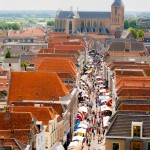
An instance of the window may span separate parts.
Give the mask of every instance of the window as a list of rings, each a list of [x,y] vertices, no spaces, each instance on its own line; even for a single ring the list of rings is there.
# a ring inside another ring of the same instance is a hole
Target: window
[[[9,63],[9,67],[11,67],[11,63]]]
[[[148,150],[150,150],[150,142],[148,142]]]
[[[72,34],[72,21],[70,21],[69,24],[69,34]]]
[[[138,138],[142,137],[142,130],[143,122],[132,122],[132,132],[131,136],[134,138]]]
[[[115,14],[117,14],[117,6],[115,9]]]
[[[112,150],[119,150],[119,143],[113,143],[112,148]]]
[[[140,129],[140,126],[133,126],[133,137],[140,137],[140,131],[141,133]]]

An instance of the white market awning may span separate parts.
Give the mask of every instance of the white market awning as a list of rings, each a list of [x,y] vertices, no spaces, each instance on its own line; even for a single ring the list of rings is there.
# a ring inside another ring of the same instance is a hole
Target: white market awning
[[[79,129],[78,128],[76,132],[78,133],[82,133],[85,134],[86,133],[86,129],[80,128]]]
[[[73,141],[79,140],[77,141],[83,141],[84,137],[80,136],[75,136],[72,138],[72,142]]]
[[[106,111],[111,111],[110,107],[106,106],[108,105],[105,105],[101,106],[101,112]]]
[[[82,111],[83,112],[87,113],[88,111],[87,107],[83,106],[81,106],[81,108],[80,106],[78,110]]]
[[[88,127],[86,124],[80,123],[78,127],[79,128],[87,129]]]
[[[103,126],[106,127],[108,126],[108,122],[110,117],[108,116],[104,117],[103,118]]]

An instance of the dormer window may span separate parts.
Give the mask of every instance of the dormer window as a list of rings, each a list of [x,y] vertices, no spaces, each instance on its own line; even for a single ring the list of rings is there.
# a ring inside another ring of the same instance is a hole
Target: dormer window
[[[132,135],[130,135],[134,138],[142,138],[142,134],[143,122],[132,122],[132,133],[131,131]]]

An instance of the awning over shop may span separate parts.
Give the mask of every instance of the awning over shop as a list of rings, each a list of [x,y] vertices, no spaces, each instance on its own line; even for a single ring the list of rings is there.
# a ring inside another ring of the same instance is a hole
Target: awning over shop
[[[87,107],[83,106],[81,106],[81,108],[80,106],[78,110],[83,112],[87,113],[88,111]]]
[[[74,136],[72,140],[73,141],[83,141],[84,137],[80,136]]]
[[[78,128],[88,129],[87,128],[89,127],[85,124],[81,123],[82,124],[79,124]]]
[[[101,106],[101,112],[106,111],[111,111],[110,107],[106,106],[108,105],[105,105]]]
[[[106,127],[108,126],[108,121],[110,117],[108,116],[104,117],[103,118],[103,126]]]

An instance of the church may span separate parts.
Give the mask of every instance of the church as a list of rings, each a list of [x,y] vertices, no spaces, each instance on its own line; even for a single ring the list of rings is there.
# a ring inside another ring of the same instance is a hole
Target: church
[[[61,11],[56,15],[55,24],[55,32],[64,32],[68,34],[85,33],[89,32],[92,33],[106,34],[113,33],[117,30],[115,29],[123,30],[124,28],[124,5],[122,1],[123,0],[114,0],[113,4],[111,6],[111,12],[105,12],[87,11],[73,11],[72,9],[69,11]]]

